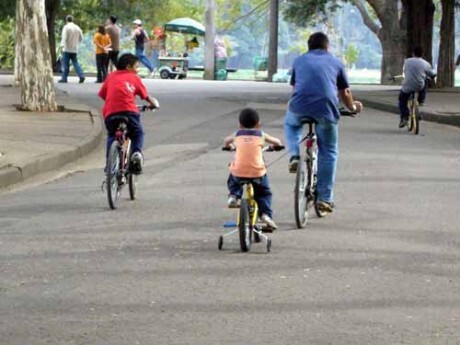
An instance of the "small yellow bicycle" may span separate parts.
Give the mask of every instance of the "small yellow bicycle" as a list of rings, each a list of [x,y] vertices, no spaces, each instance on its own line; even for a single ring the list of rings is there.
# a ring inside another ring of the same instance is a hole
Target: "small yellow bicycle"
[[[234,228],[233,230],[219,237],[218,245],[218,249],[222,251],[224,240],[224,238],[238,232],[241,251],[246,252],[250,251],[252,243],[259,243],[263,241],[266,243],[267,252],[270,252],[272,243],[271,239],[262,232],[270,232],[273,230],[266,226],[266,224],[259,221],[258,205],[254,197],[254,189],[253,184],[255,179],[242,179],[243,188],[243,192],[239,207],[237,222],[228,222],[224,224],[224,228]],[[265,146],[262,151],[267,152],[280,151],[284,149],[284,146]],[[222,150],[227,151],[233,151],[234,149],[227,147],[223,147]]]

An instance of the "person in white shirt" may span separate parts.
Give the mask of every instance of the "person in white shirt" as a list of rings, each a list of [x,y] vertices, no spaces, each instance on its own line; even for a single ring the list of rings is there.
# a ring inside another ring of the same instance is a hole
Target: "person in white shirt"
[[[61,44],[62,50],[62,67],[63,71],[61,79],[57,82],[63,83],[67,83],[67,78],[69,74],[70,66],[70,61],[72,61],[73,66],[79,78],[79,83],[83,83],[85,81],[85,77],[82,69],[78,62],[77,56],[78,48],[83,39],[82,31],[79,26],[73,23],[73,18],[71,15],[67,15],[66,20],[67,24],[63,27]]]

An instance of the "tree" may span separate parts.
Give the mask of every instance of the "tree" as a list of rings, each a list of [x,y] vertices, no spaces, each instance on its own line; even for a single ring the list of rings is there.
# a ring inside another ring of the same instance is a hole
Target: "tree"
[[[16,32],[16,64],[17,76],[21,90],[21,101],[23,110],[36,111],[56,111],[57,107],[53,79],[45,13],[45,0],[18,0],[17,5]]]
[[[351,68],[353,64],[357,62],[359,55],[359,51],[355,45],[353,44],[349,44],[345,52],[345,56],[346,64],[348,68]]]
[[[437,73],[437,87],[453,87],[455,82],[454,73],[455,70],[454,65],[455,43],[455,3],[451,0],[441,0],[442,10],[442,16],[440,32],[440,43],[438,64]]]
[[[398,0],[356,0],[349,0],[358,9],[362,16],[365,24],[379,39],[381,43],[383,52],[381,71],[381,83],[385,84],[389,83],[388,78],[390,76],[397,75],[401,73],[405,55],[405,13],[398,8]],[[318,18],[318,14],[323,18],[329,13],[336,10],[339,5],[339,0],[287,0],[287,6],[284,12],[286,17],[298,25],[303,26],[309,24],[314,20]]]
[[[432,0],[402,0],[403,5],[407,16],[406,29],[407,35],[406,56],[411,56],[413,47],[418,46],[422,47],[423,51],[423,57],[432,64],[433,61],[432,54],[434,14],[436,8]],[[449,1],[453,4],[454,0]]]

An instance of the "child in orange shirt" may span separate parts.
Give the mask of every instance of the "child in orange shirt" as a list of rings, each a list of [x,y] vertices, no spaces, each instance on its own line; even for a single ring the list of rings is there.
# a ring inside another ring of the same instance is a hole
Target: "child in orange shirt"
[[[96,62],[97,72],[97,78],[96,83],[102,83],[106,79],[108,71],[107,72],[108,60],[108,51],[110,50],[111,44],[110,36],[106,33],[104,25],[99,25],[98,30],[94,36],[93,41],[95,45]]]
[[[265,142],[277,146],[281,146],[282,144],[280,139],[273,137],[260,130],[260,121],[259,114],[254,109],[246,108],[241,111],[239,118],[240,129],[224,140],[224,147],[232,147],[236,149],[235,157],[233,161],[230,165],[230,174],[227,183],[229,192],[228,207],[236,207],[238,199],[242,198],[242,181],[250,179],[253,185],[255,199],[258,205],[261,221],[266,223],[271,229],[276,229],[277,225],[272,219],[272,211],[271,207],[272,195],[262,153]]]

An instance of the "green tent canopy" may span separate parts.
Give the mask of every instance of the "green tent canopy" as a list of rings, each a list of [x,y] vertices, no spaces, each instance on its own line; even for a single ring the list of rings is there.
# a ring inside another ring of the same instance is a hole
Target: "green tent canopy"
[[[167,31],[177,32],[185,34],[190,34],[204,36],[205,34],[205,27],[200,23],[190,18],[179,18],[173,20],[169,22],[164,25],[164,30]]]

